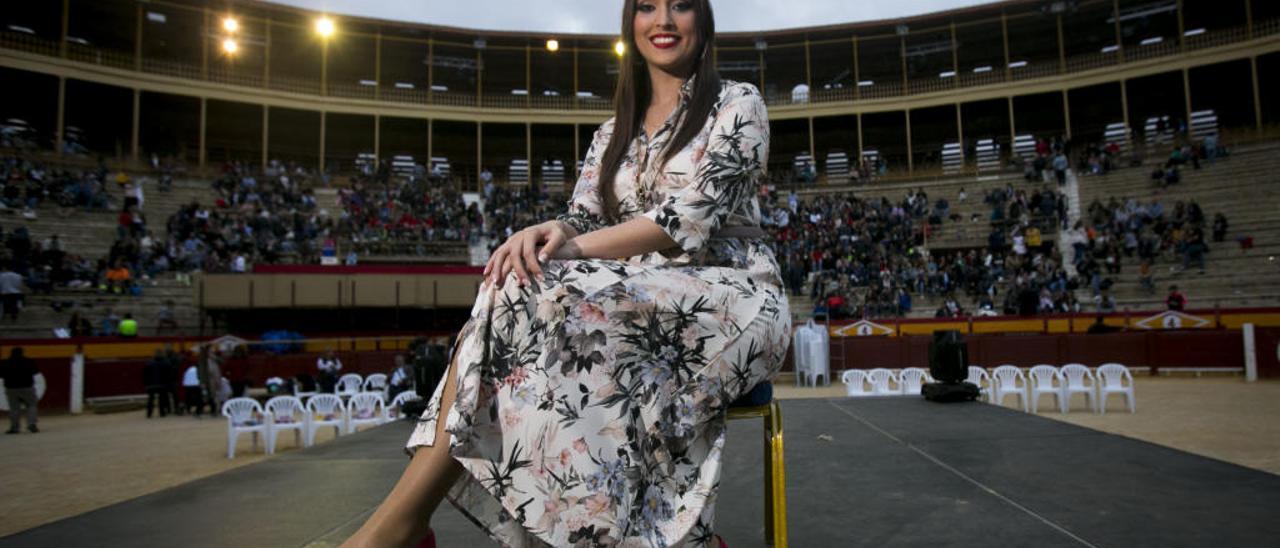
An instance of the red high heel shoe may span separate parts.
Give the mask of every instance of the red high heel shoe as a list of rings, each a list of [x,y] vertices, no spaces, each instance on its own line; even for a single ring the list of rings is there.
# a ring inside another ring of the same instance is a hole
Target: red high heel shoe
[[[728,546],[724,539],[718,535],[716,535],[716,539],[717,539],[719,544],[719,548],[728,548]]]
[[[434,532],[433,530],[429,529],[426,537],[419,541],[415,546],[415,548],[436,548],[436,542]],[[722,547],[720,548],[725,548],[722,542]]]

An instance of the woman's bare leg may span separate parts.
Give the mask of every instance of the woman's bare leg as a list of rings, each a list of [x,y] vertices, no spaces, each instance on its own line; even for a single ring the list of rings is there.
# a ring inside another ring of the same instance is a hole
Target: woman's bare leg
[[[389,495],[357,533],[342,545],[351,548],[401,546],[411,546],[427,535],[430,518],[450,488],[463,472],[463,468],[448,452],[448,435],[445,431],[446,418],[456,396],[455,363],[451,365],[442,382],[446,383],[441,400],[433,446],[419,448],[405,471]]]

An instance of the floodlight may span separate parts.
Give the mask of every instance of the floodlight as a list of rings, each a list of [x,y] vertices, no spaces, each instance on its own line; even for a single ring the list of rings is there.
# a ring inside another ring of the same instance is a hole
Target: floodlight
[[[315,30],[322,38],[329,38],[335,33],[335,25],[332,19],[326,16],[320,16],[315,23]]]

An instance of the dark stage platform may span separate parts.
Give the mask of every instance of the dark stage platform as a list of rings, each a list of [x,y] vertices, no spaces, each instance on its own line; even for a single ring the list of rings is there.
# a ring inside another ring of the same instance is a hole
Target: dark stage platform
[[[1280,537],[1280,476],[985,404],[936,405],[912,397],[784,401],[790,542],[795,547],[867,546],[1032,547],[1273,546]],[[0,546],[259,547],[334,547],[354,531],[388,490],[407,462],[401,450],[410,425],[392,424],[0,539]],[[762,546],[761,455],[759,421],[731,423],[716,527],[734,548]],[[437,515],[435,524],[442,547],[490,545],[450,506]]]

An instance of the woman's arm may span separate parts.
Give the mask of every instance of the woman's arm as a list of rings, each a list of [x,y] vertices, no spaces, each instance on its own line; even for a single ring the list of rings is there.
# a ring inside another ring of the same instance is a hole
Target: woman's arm
[[[652,252],[665,250],[676,246],[676,242],[656,224],[648,218],[638,217],[627,222],[573,237],[549,257],[556,259],[579,259],[588,258],[609,259],[642,255]]]

